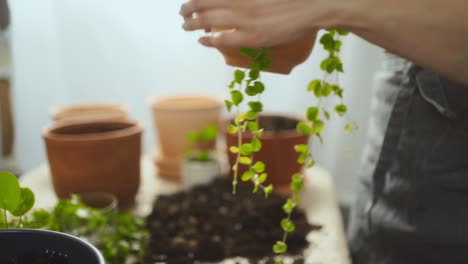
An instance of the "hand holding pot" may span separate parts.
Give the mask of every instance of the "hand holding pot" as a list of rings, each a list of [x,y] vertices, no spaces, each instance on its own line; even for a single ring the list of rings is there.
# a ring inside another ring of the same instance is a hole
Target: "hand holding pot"
[[[315,32],[320,28],[328,27],[334,10],[328,1],[300,0],[234,0],[190,0],[181,6],[180,14],[185,17],[184,30],[191,31],[201,29],[226,28],[232,29],[204,36],[199,40],[203,45],[215,47],[237,47],[241,46],[258,47],[274,46],[293,41]]]

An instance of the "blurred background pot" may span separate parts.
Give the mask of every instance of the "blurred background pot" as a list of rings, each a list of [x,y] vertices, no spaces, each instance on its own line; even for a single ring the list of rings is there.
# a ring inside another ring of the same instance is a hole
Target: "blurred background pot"
[[[292,175],[301,171],[301,165],[297,163],[299,155],[295,150],[294,146],[300,144],[308,144],[309,136],[300,133],[296,131],[296,124],[303,120],[295,116],[283,115],[278,115],[267,114],[259,116],[260,127],[266,129],[260,139],[262,142],[262,149],[254,154],[254,161],[263,161],[266,166],[266,171],[268,175],[267,183],[273,184],[275,191],[283,193],[288,193]],[[227,149],[231,146],[237,146],[238,136],[225,130]],[[242,142],[250,142],[252,138],[252,134],[248,132],[244,132],[242,138]],[[236,155],[228,151],[228,155],[230,167],[235,163]],[[240,164],[239,167],[241,176],[248,166]]]
[[[151,108],[160,148],[156,153],[154,161],[158,169],[159,176],[176,181],[180,181],[181,169],[181,165],[185,152],[190,146],[187,136],[190,132],[202,130],[206,126],[211,124],[220,125],[223,104],[222,101],[215,97],[203,96],[174,96],[157,99],[151,102]],[[211,149],[215,148],[216,142],[212,141],[209,145],[203,147]]]
[[[80,264],[84,263],[89,264],[106,264],[100,252],[92,245],[76,237],[67,234],[45,230],[17,229],[8,229],[6,230],[0,230],[0,263],[16,263],[20,264],[25,263],[59,263]],[[31,257],[43,257],[40,260]]]
[[[78,120],[120,120],[128,118],[128,109],[124,105],[116,103],[93,103],[79,103],[64,105],[53,107],[50,111],[50,115],[54,121]]]
[[[70,194],[94,192],[108,192],[117,196],[120,209],[132,206],[140,183],[140,164],[142,128],[138,123],[130,120],[102,121],[75,121],[59,122],[48,128],[43,132],[54,188],[58,198],[68,198]]]
[[[317,34],[316,32],[315,32],[292,42],[273,47],[273,52],[267,56],[271,59],[271,65],[267,71],[275,73],[288,74],[298,65],[306,61],[310,55],[314,46]],[[251,60],[240,53],[238,48],[217,48],[223,54],[226,64],[237,67],[248,68],[250,67]]]

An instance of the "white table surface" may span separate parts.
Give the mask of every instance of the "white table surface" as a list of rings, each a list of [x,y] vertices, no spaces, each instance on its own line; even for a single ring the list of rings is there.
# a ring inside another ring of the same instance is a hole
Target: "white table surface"
[[[308,171],[306,179],[305,188],[301,200],[308,219],[310,223],[323,226],[322,230],[310,232],[307,236],[310,246],[306,251],[306,263],[313,264],[350,264],[349,255],[341,216],[337,203],[334,186],[332,178],[328,172],[317,166]],[[156,171],[150,159],[142,158],[142,179],[139,192],[137,196],[137,205],[136,214],[144,216],[150,213],[155,197],[159,194],[169,194],[182,188],[178,185],[164,180],[156,176]],[[20,179],[21,185],[32,189],[36,195],[36,201],[35,208],[49,208],[53,206],[57,200],[52,187],[49,169],[47,164],[43,164],[37,168],[25,173]]]

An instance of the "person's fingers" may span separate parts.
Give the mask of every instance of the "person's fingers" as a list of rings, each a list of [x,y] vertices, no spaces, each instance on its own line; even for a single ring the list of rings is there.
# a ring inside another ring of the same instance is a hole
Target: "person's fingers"
[[[236,18],[236,15],[234,13],[224,9],[215,9],[212,10],[201,12],[194,18],[186,18],[183,25],[183,29],[187,31],[191,31],[201,29],[226,28],[236,28],[242,25],[235,21],[245,21],[242,19]]]
[[[181,8],[179,14],[185,17],[190,16],[194,13],[199,12],[202,10],[206,9],[219,8],[223,8],[230,7],[232,2],[229,0],[189,0],[181,6]]]
[[[251,48],[259,47],[263,47],[265,42],[261,37],[249,32],[238,30],[232,29],[234,30],[227,30],[220,32],[216,32],[210,35],[201,37],[198,41],[203,45],[209,47],[253,47]]]

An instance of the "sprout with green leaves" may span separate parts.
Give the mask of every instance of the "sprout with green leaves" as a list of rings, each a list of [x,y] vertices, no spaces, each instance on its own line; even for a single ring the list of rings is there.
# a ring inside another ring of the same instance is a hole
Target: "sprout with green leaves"
[[[35,202],[35,197],[33,192],[28,188],[24,188],[20,187],[19,183],[15,175],[11,173],[3,170],[0,174],[0,208],[3,212],[3,216],[0,220],[3,224],[5,228],[9,229],[8,215],[7,213],[19,218],[19,223],[17,227],[21,227],[22,218],[26,213],[30,211],[33,206]]]

